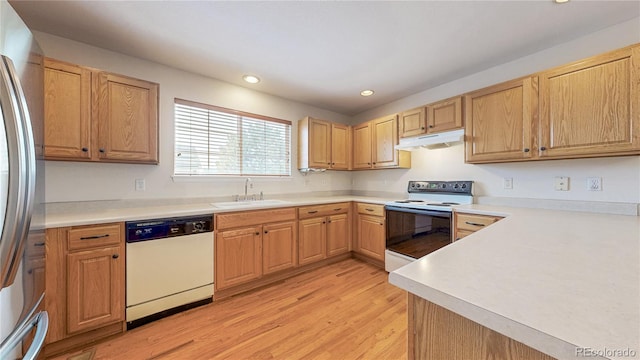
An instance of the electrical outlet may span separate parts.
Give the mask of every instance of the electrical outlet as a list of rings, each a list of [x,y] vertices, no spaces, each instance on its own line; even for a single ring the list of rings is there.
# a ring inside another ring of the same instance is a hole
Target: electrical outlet
[[[146,189],[146,183],[145,179],[135,179],[135,191],[145,191]]]
[[[590,191],[602,191],[602,178],[598,177],[590,177],[588,178],[587,179],[587,190]]]
[[[513,178],[504,178],[503,181],[503,188],[506,189],[513,189]]]
[[[569,189],[569,177],[555,177],[555,183],[554,187],[556,191],[568,191]]]

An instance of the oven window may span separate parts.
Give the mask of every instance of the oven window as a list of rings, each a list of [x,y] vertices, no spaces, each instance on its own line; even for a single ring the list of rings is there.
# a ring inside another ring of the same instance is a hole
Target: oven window
[[[431,212],[428,214],[420,214],[391,210],[387,210],[387,233],[386,248],[391,251],[405,255],[417,259],[451,243],[451,213],[445,212]]]

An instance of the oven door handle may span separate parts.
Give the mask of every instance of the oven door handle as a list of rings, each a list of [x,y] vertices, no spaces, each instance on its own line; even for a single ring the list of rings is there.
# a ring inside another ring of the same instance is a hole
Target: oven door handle
[[[451,212],[441,211],[434,211],[404,207],[390,206],[388,205],[384,207],[386,210],[393,211],[423,215],[428,215],[435,216],[443,218],[451,218]]]

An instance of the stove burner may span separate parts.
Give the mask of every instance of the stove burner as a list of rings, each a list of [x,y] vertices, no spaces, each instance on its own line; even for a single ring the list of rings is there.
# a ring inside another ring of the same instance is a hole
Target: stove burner
[[[397,203],[422,203],[425,201],[423,200],[400,200],[396,201],[393,202]]]

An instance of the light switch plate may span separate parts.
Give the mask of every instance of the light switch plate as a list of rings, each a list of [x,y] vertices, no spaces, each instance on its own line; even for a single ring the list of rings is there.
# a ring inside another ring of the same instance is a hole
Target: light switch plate
[[[145,191],[146,189],[146,183],[145,179],[135,179],[135,191]]]
[[[555,177],[555,183],[554,187],[556,191],[568,191],[569,189],[569,177]]]
[[[598,177],[590,177],[588,178],[587,179],[587,190],[590,191],[602,191],[602,178]]]
[[[506,189],[513,189],[513,178],[503,178],[503,188]]]

